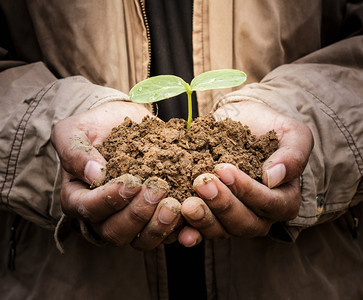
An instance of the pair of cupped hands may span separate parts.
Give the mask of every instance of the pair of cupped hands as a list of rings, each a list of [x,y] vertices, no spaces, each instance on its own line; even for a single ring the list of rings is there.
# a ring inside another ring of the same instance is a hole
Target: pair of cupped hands
[[[163,243],[170,243],[177,240],[186,247],[196,246],[203,239],[220,240],[231,236],[244,237],[266,236],[274,222],[291,220],[297,216],[301,202],[300,187],[300,177],[307,163],[313,144],[312,134],[307,126],[301,122],[278,113],[265,104],[251,101],[244,101],[226,105],[215,112],[216,116],[224,115],[224,111],[238,111],[230,118],[249,126],[253,134],[259,136],[273,129],[277,134],[280,146],[263,165],[263,182],[259,183],[231,164],[218,164],[215,169],[217,176],[210,174],[202,174],[194,180],[193,187],[199,197],[192,197],[185,199],[174,199],[167,196],[167,191],[145,184],[128,185],[120,181],[109,182],[102,186],[90,190],[90,183],[101,182],[105,174],[106,161],[93,146],[101,143],[109,134],[112,128],[120,124],[126,116],[137,122],[150,113],[144,106],[130,102],[113,101],[65,119],[56,124],[52,132],[52,142],[60,158],[62,169],[61,203],[63,211],[67,216],[85,221],[104,241],[117,246],[129,244],[136,249],[150,250]],[[233,104],[233,110],[227,106]]]

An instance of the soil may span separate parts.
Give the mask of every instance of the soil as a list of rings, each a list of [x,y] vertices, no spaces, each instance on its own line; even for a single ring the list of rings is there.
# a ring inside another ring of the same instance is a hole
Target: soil
[[[271,131],[257,139],[251,132],[248,127],[230,119],[216,121],[212,114],[197,118],[193,121],[190,130],[186,130],[186,121],[182,119],[172,119],[166,123],[155,117],[145,117],[141,123],[136,123],[127,118],[122,124],[115,128],[104,142],[96,147],[105,158],[107,162],[106,179],[101,185],[124,174],[131,174],[143,181],[155,176],[164,180],[169,184],[170,190],[168,195],[182,201],[195,193],[192,188],[193,180],[199,175],[205,173],[213,173],[214,166],[219,163],[231,163],[258,181],[262,181],[262,164],[278,148],[278,142],[275,131]]]

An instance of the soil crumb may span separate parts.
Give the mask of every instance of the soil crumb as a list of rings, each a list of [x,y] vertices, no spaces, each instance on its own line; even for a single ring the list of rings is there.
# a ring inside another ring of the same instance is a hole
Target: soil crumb
[[[248,127],[230,119],[216,121],[213,115],[209,114],[193,120],[190,131],[186,129],[186,121],[182,119],[172,119],[166,123],[155,117],[145,117],[139,125],[126,117],[122,124],[114,128],[109,136],[102,144],[95,147],[104,156],[107,162],[106,179],[102,184],[125,174],[132,174],[143,182],[149,178],[155,176],[164,180],[169,184],[170,190],[168,195],[182,201],[195,194],[192,188],[192,183],[197,176],[204,173],[213,173],[214,166],[219,163],[230,163],[235,165],[250,176],[258,181],[262,181],[262,163],[278,148],[278,140],[275,132],[271,131],[257,139],[250,131]]]

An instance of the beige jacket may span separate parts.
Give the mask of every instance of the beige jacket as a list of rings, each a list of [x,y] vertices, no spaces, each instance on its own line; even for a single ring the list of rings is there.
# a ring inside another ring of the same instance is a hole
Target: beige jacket
[[[195,0],[193,10],[193,50],[195,75],[211,69],[234,68],[243,70],[248,76],[248,84],[236,91],[198,93],[199,113],[204,114],[226,103],[248,99],[264,102],[280,112],[305,122],[313,132],[315,145],[301,182],[302,204],[297,218],[281,226],[272,235],[295,243],[283,244],[267,238],[247,240],[234,238],[218,243],[206,242],[206,273],[208,296],[212,299],[303,299],[323,296],[333,300],[348,294],[356,299],[363,295],[363,289],[357,290],[357,280],[363,276],[362,239],[353,239],[349,232],[355,220],[347,211],[363,200],[362,172],[363,168],[363,46],[363,5],[362,1],[324,0],[309,1],[258,0]],[[3,238],[0,245],[1,268],[0,273],[0,294],[4,299],[52,299],[116,299],[124,295],[124,299],[167,299],[167,289],[165,260],[162,247],[145,254],[146,269],[141,252],[129,248],[95,247],[69,227],[64,256],[58,253],[51,236],[61,215],[59,200],[59,162],[50,142],[51,128],[59,120],[110,100],[127,100],[128,89],[147,76],[150,62],[148,36],[142,2],[136,0],[84,1],[48,1],[0,0],[0,7],[4,45],[0,50],[0,158],[0,231]],[[14,238],[17,242],[16,269],[10,273],[6,265],[10,249],[11,228],[16,214],[22,217]],[[344,261],[341,266],[330,266],[338,254]],[[303,294],[295,294],[301,288]]]

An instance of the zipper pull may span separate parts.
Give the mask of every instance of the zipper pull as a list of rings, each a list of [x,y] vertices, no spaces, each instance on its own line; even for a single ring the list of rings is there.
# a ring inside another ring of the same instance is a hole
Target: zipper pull
[[[352,235],[354,239],[357,239],[358,237],[359,232],[358,227],[359,229],[359,218],[355,216],[353,216],[353,222]]]
[[[351,229],[352,237],[355,239],[357,239],[359,234],[359,222],[360,218],[359,207],[357,210],[354,206],[354,208],[350,208],[349,211],[352,219],[351,224]]]

